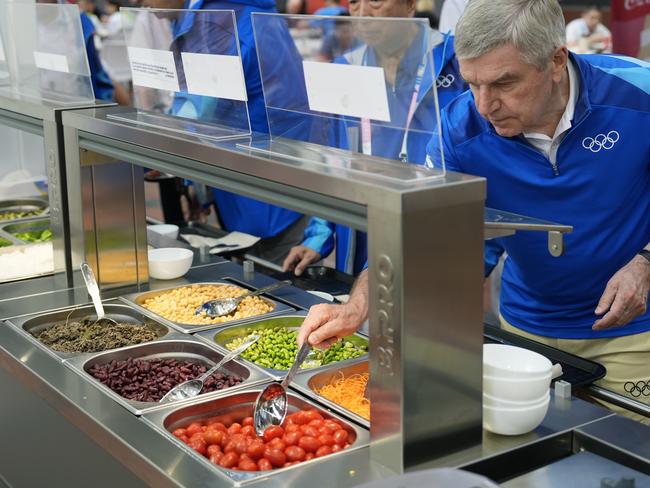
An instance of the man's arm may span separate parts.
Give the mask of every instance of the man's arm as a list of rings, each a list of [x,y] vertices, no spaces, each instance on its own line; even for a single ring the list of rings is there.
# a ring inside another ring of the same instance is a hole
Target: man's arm
[[[322,304],[311,307],[307,316],[300,329],[298,336],[298,342],[301,346],[306,339],[312,346],[327,348],[338,339],[349,336],[358,330],[367,318],[368,314],[368,272],[366,268],[359,276],[354,285],[348,303],[341,305],[334,305]]]
[[[634,258],[616,273],[609,281],[595,311],[596,315],[605,315],[595,322],[592,328],[596,330],[600,330],[623,326],[647,311],[648,294],[650,289],[650,262],[638,253]],[[650,242],[644,249],[650,252]]]

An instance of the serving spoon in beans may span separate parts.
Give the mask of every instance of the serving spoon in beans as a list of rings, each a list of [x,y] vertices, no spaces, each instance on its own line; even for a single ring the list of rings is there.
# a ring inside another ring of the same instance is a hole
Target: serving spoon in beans
[[[177,385],[164,395],[159,402],[160,403],[182,400],[193,397],[199,394],[203,388],[205,381],[221,367],[238,356],[257,341],[262,336],[258,335],[253,335],[245,342],[241,346],[227,354],[215,365],[198,378],[188,380]]]

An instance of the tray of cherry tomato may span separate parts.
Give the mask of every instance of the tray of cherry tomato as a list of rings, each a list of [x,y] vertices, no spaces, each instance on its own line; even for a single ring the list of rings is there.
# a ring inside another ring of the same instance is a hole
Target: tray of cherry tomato
[[[143,416],[146,420],[193,454],[234,479],[245,479],[280,471],[290,467],[332,456],[368,445],[369,435],[367,430],[342,418],[336,414],[318,407],[297,393],[288,392],[289,410],[283,425],[269,427],[261,437],[254,431],[252,413],[254,403],[261,389],[257,389],[233,394],[223,398],[200,402],[187,406]]]

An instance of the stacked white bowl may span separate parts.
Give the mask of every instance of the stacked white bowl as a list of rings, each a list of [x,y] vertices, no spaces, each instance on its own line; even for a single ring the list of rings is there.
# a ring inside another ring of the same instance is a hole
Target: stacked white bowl
[[[498,344],[485,344],[483,351],[483,427],[496,434],[509,435],[520,435],[531,431],[541,423],[548,409],[550,398],[550,387],[552,372],[552,364],[548,359],[538,353],[514,346]]]

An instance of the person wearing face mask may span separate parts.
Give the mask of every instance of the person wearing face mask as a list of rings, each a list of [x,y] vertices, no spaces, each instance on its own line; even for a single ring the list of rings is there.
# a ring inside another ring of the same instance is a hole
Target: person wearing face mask
[[[267,261],[279,264],[292,246],[300,242],[307,218],[296,212],[220,189],[212,189],[207,193],[213,197],[219,219],[224,229],[230,232],[238,231],[262,238],[249,252]],[[262,133],[269,131],[251,19],[252,12],[275,12],[275,0],[144,0],[144,6],[162,9],[235,10],[236,24],[247,95],[251,131]],[[219,42],[233,50],[231,29],[212,22],[201,22],[200,17],[184,13],[174,17],[172,25],[172,43],[170,49],[179,52],[223,54],[226,48],[219,47]],[[219,119],[232,121],[231,125],[243,129],[248,127],[236,125],[243,122],[240,108],[223,99],[217,100],[185,93],[176,93],[171,108],[172,114],[192,119],[200,118],[208,114],[218,114]],[[179,83],[184,84],[184,73],[179,69]],[[210,202],[199,202],[206,205]]]
[[[385,72],[390,112],[392,120],[406,120],[407,130],[372,127],[372,131],[363,129],[363,121],[352,124],[339,123],[331,145],[344,149],[359,150],[366,154],[417,164],[424,164],[426,144],[437,122],[435,102],[431,94],[435,84],[440,109],[468,88],[458,73],[458,65],[454,52],[453,36],[432,31],[428,33],[429,39],[409,38],[407,25],[386,23],[386,27],[375,30],[383,30],[381,39],[368,39],[366,43],[351,50],[334,62],[361,65],[382,66]],[[299,277],[307,266],[330,254],[336,246],[336,269],[355,276],[362,270],[367,259],[367,237],[365,233],[314,217],[305,230],[305,238],[301,245],[292,248],[283,263],[284,272],[292,270]],[[415,15],[416,0],[352,0],[348,3],[351,16],[376,17],[411,18]],[[353,147],[347,136],[348,125],[356,125],[360,133],[360,147]],[[433,72],[422,58],[422,46],[424,42],[433,47]],[[419,70],[421,79],[414,88],[412,81]],[[403,81],[399,76],[403,72],[408,73]],[[412,116],[406,115],[413,109]]]
[[[650,380],[650,314],[647,307],[650,284],[650,64],[628,57],[572,54],[566,48],[564,18],[557,0],[472,0],[456,28],[456,50],[461,73],[471,89],[449,104],[441,114],[442,148],[447,169],[487,177],[487,206],[573,226],[574,232],[566,236],[566,253],[557,259],[548,253],[547,238],[543,233],[525,232],[485,243],[486,276],[502,253],[507,252],[501,287],[501,325],[505,329],[603,364],[608,374],[597,385],[649,404],[646,386]],[[299,332],[299,340],[319,345],[354,332],[367,316],[368,284],[366,271],[359,278],[347,305],[313,307]],[[427,149],[432,165],[440,165],[440,138],[434,135]]]

